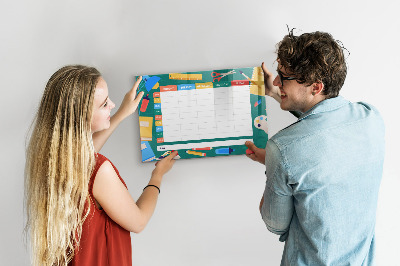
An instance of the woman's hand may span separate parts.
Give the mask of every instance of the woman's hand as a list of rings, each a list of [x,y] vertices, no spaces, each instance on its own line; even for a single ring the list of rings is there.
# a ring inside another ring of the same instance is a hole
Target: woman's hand
[[[136,96],[136,92],[142,77],[140,77],[135,83],[131,90],[126,94],[120,107],[116,113],[111,117],[110,124],[110,128],[94,133],[92,136],[94,147],[96,152],[99,152],[109,137],[120,123],[122,121],[128,116],[135,112],[142,97],[144,93],[142,92]]]
[[[280,103],[281,101],[280,95],[281,97],[281,95],[279,87],[273,85],[274,77],[270,71],[266,68],[264,62],[263,62],[261,66],[262,69],[264,74],[265,94],[271,97],[272,97]]]
[[[173,151],[170,155],[157,162],[156,162],[155,166],[156,166],[154,170],[153,171],[153,175],[160,176],[160,177],[167,173],[172,167],[175,162],[174,157],[179,154],[178,153],[177,151]]]
[[[121,104],[121,105],[116,113],[117,115],[117,113],[124,119],[135,112],[138,106],[140,101],[142,98],[145,92],[141,92],[136,96],[137,89],[142,79],[141,75],[137,81],[136,81],[131,90],[127,92]]]

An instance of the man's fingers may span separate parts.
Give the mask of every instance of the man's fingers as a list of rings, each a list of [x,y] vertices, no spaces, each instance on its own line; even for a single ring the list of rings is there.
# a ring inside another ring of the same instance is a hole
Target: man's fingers
[[[249,149],[247,149],[246,152],[247,155],[253,154],[255,152]]]
[[[257,148],[254,143],[250,141],[246,141],[245,144],[250,150],[255,151]]]
[[[264,76],[268,77],[271,76],[271,72],[267,69],[263,61],[262,63],[262,69],[264,73]]]
[[[246,154],[247,157],[254,161],[256,161],[256,157],[254,153],[252,154]]]

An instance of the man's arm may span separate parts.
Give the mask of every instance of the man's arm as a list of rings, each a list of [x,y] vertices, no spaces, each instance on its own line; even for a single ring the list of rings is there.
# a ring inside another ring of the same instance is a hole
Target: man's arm
[[[273,75],[265,66],[264,61],[261,66],[264,74],[264,75],[265,95],[269,96],[273,98],[279,103],[281,103],[281,95],[279,87],[273,85],[274,76]],[[302,113],[298,111],[289,111],[297,118],[299,118],[300,117]]]
[[[285,234],[289,229],[290,223],[293,215],[294,209],[292,190],[288,184],[288,174],[284,164],[283,163],[283,158],[279,149],[273,141],[269,140],[266,147],[266,170],[267,180],[264,194],[260,203],[260,211],[262,218],[266,225],[269,231],[279,235]],[[283,242],[286,238],[281,238]]]
[[[263,70],[264,78],[265,91],[265,95],[269,96],[273,98],[279,103],[281,103],[281,93],[279,87],[273,85],[274,77],[273,75],[268,69],[263,62],[261,66],[262,70]]]

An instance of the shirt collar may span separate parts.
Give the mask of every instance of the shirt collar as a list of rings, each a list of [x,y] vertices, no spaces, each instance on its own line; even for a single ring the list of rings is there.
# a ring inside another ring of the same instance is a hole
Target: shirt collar
[[[312,115],[325,112],[332,111],[350,103],[350,102],[341,96],[339,94],[339,96],[332,98],[327,99],[320,102],[304,113],[299,117],[299,121],[311,115]]]

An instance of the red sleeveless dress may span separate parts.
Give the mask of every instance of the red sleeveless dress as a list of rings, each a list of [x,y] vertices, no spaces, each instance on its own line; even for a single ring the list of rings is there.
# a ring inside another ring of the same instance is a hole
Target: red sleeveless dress
[[[132,253],[130,232],[126,230],[113,221],[105,212],[105,211],[97,207],[93,195],[93,186],[96,175],[100,167],[105,161],[110,161],[104,156],[97,153],[96,156],[96,164],[89,182],[90,208],[90,212],[83,225],[82,230],[82,234],[79,249],[75,251],[75,255],[69,265],[74,266],[106,266],[117,265],[119,266],[132,265]],[[110,162],[114,168],[122,183],[126,186],[126,185],[115,166]]]

